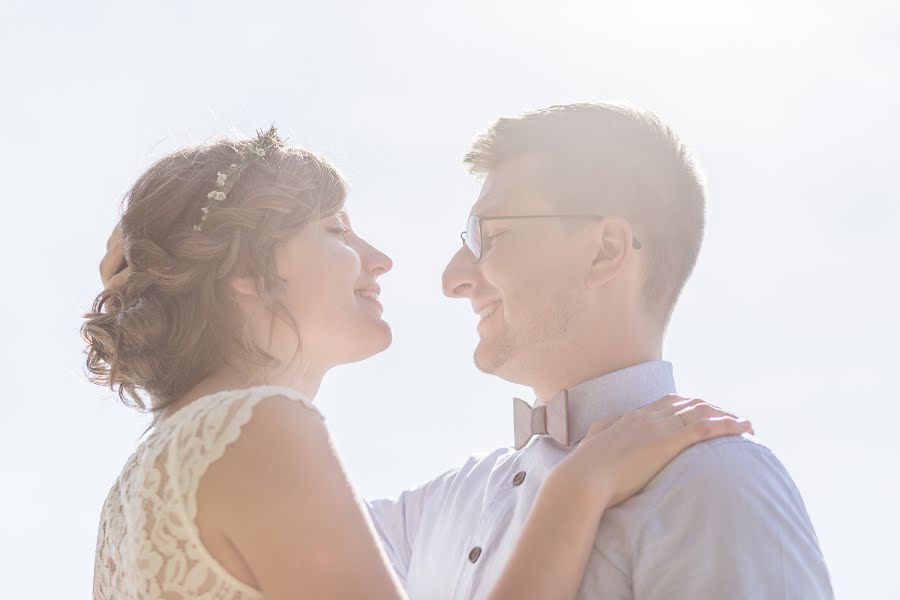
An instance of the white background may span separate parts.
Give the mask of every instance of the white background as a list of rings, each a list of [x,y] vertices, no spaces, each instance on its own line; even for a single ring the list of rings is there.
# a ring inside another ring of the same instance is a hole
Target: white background
[[[808,505],[840,599],[900,598],[896,567],[900,505],[897,370],[900,192],[900,11],[896,2],[662,2],[654,4],[555,1],[418,3],[250,2],[16,2],[0,3],[0,311],[2,315],[0,447],[0,596],[6,598],[89,598],[98,514],[106,493],[148,421],[117,404],[110,392],[86,383],[78,326],[100,286],[96,268],[124,192],[153,159],[180,146],[232,131],[251,132],[275,122],[291,141],[332,158],[352,182],[350,207],[357,230],[395,258],[395,270],[382,280],[386,314],[396,340],[389,352],[329,375],[318,400],[353,479],[365,497],[395,494],[462,462],[469,454],[508,444],[511,438],[511,395],[529,392],[478,373],[472,365],[475,317],[467,303],[442,298],[438,281],[479,187],[460,162],[473,136],[499,117],[554,103],[603,99],[627,100],[659,111],[693,148],[709,180],[708,232],[697,269],[678,307],[666,347],[682,393],[700,396],[748,417],[792,473]]]

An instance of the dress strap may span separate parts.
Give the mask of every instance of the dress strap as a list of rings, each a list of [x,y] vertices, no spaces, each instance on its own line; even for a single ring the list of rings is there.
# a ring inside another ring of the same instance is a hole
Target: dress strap
[[[267,385],[250,388],[246,390],[237,390],[237,392],[245,391],[251,394],[257,401],[270,397],[279,396],[283,396],[293,400],[300,401],[308,407],[318,412],[309,399],[303,394],[295,389],[285,386]]]

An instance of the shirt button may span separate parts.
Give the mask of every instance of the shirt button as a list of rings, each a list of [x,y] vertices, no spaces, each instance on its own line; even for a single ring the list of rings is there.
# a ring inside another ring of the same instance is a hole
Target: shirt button
[[[475,546],[470,552],[468,558],[471,563],[476,563],[481,555],[482,553],[482,548]]]
[[[526,471],[519,471],[514,477],[512,481],[513,486],[517,486],[521,485],[524,481],[526,477]]]

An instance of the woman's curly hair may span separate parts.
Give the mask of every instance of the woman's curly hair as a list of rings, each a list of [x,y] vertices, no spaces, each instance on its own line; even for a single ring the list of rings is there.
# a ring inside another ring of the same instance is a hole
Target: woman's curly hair
[[[215,189],[217,174],[236,162],[250,140],[224,139],[212,143],[190,147],[161,158],[144,173],[125,196],[121,228],[127,263],[131,270],[123,287],[98,294],[80,329],[86,345],[86,365],[92,382],[116,389],[123,404],[155,413],[178,399],[231,357],[238,356],[259,365],[275,364],[275,358],[250,340],[226,282],[234,276],[252,276],[273,317],[285,321],[297,334],[299,351],[300,331],[279,298],[285,282],[277,275],[274,254],[276,247],[311,221],[338,213],[343,208],[347,191],[346,182],[331,164],[311,152],[287,146],[274,149],[248,167],[230,191],[227,200],[210,213],[201,233],[194,230],[210,190]]]

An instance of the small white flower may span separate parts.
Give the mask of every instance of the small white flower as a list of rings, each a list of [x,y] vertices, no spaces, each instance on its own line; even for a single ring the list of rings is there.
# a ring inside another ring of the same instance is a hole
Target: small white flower
[[[225,173],[219,172],[217,174],[217,186],[221,188],[222,186],[223,188],[227,180],[227,176]]]
[[[255,148],[251,150],[259,157],[264,157],[266,153],[264,148]]]
[[[211,200],[220,202],[226,200],[226,193],[219,191],[211,191],[206,197]]]
[[[200,232],[202,228],[201,229],[200,225],[195,225],[194,224],[193,229],[196,232]]]

